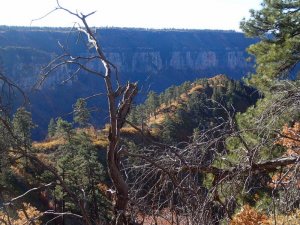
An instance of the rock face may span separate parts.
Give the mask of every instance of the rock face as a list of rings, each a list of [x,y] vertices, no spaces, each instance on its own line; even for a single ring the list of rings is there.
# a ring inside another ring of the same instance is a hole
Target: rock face
[[[107,55],[110,61],[115,63],[115,64],[119,69],[120,71],[128,73],[137,73],[150,72],[154,74],[169,70],[188,71],[202,72],[209,68],[217,68],[224,65],[223,61],[217,52],[211,51],[175,51],[169,52],[170,56],[167,58],[162,56],[161,52],[149,49],[148,51],[134,52],[132,55],[128,53],[124,52],[107,52]],[[245,60],[245,53],[241,51],[236,52],[232,51],[230,52],[226,52],[226,63],[228,67],[232,69],[237,68],[243,68],[248,69],[249,65]]]
[[[0,48],[0,67],[8,77],[16,83],[25,90],[29,90],[33,88],[39,81],[42,68],[46,66],[55,56],[53,53],[46,52],[31,48],[23,47],[10,47],[6,47]],[[65,65],[63,65],[49,77],[47,77],[44,87],[47,88],[54,88],[64,80],[68,78],[68,74],[72,71]]]
[[[158,79],[162,79],[165,83],[156,90],[161,90],[173,84],[177,84],[187,79],[192,80],[199,77],[208,76],[212,76],[219,73],[223,73],[233,78],[239,78],[247,74],[252,67],[250,63],[246,62],[247,55],[244,49],[255,41],[245,38],[243,34],[231,31],[185,30],[154,30],[132,29],[99,29],[95,31],[103,44],[103,48],[108,58],[118,67],[120,74],[124,74],[127,79],[134,79],[142,81],[146,78],[150,76],[152,81],[162,83]],[[6,73],[24,87],[27,88],[36,82],[40,69],[61,52],[56,42],[65,43],[67,38],[72,45],[69,50],[76,55],[86,54],[85,46],[72,43],[76,37],[76,33],[71,34],[71,41],[66,29],[11,28],[3,27],[0,30],[0,59],[6,69]],[[67,78],[71,72],[71,68],[65,66],[61,68],[49,77],[44,87],[54,87]]]
[[[144,72],[150,72],[154,74],[169,70],[187,71],[204,72],[208,69],[215,69],[223,67],[230,69],[241,69],[250,70],[251,64],[247,63],[245,59],[246,56],[245,51],[238,50],[236,51],[226,51],[221,54],[216,51],[205,50],[199,51],[174,51],[170,52],[170,57],[166,58],[162,56],[161,52],[153,50],[147,50],[149,51],[135,52],[132,55],[125,52],[107,52],[107,55],[111,62],[114,62],[120,71],[129,73]]]
[[[141,91],[152,89],[159,92],[172,85],[176,85],[188,80],[204,77],[209,77],[219,74],[225,74],[231,78],[239,79],[252,70],[252,64],[246,61],[247,55],[245,49],[257,40],[245,38],[242,33],[231,31],[185,30],[157,30],[104,28],[94,30],[102,45],[103,50],[110,61],[117,66],[122,81],[139,81]],[[58,43],[62,43],[73,56],[86,56],[91,49],[78,40],[78,32],[69,33],[69,29],[57,28],[22,28],[0,27],[0,67],[10,79],[16,81],[23,89],[30,90],[38,80],[41,69],[57,56],[63,53]],[[42,130],[47,126],[50,118],[68,114],[77,98],[101,92],[103,88],[103,81],[97,77],[82,73],[70,78],[71,73],[77,68],[64,65],[49,75],[38,92],[30,93],[33,115],[39,123]],[[101,70],[101,65],[95,63],[91,65],[94,69]]]

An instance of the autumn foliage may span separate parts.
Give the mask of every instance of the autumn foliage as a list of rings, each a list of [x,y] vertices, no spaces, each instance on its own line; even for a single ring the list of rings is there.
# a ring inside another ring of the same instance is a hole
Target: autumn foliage
[[[21,208],[22,209],[17,210],[17,214],[16,216],[12,218],[7,216],[7,214],[6,214],[1,211],[0,212],[0,224],[23,225],[26,224],[32,224],[39,225],[43,223],[39,220],[39,218],[42,214],[42,213],[38,211],[35,207],[30,205],[31,204],[24,203]]]
[[[231,220],[230,225],[271,225],[268,218],[265,214],[260,213],[255,209],[249,206],[250,205],[245,205],[241,210],[240,212],[236,214],[232,221]]]
[[[289,157],[294,156],[300,156],[300,122],[295,122],[293,126],[289,127],[287,124],[283,127],[282,132],[278,135],[278,139],[276,143],[277,144],[287,148],[287,150],[284,155]],[[294,174],[290,172],[286,172],[284,171],[280,173],[276,173],[272,178],[272,184],[270,185],[272,188],[281,187],[282,185],[286,186],[287,184],[291,183],[291,180],[295,179]],[[300,179],[296,180],[296,184],[299,188],[300,186]],[[291,169],[291,165],[287,168]]]
[[[288,152],[286,153],[289,155],[295,155],[295,154],[299,155],[300,153],[300,122],[295,122],[293,126],[291,127],[290,127],[286,124],[283,128],[278,141],[277,140],[277,144],[281,145],[288,148]]]

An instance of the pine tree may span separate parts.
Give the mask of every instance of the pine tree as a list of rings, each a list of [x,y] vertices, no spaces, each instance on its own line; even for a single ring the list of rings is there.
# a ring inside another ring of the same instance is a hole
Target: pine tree
[[[300,12],[299,10],[300,4],[299,0],[264,0],[261,9],[257,11],[253,10],[250,11],[251,16],[248,20],[244,19],[241,23],[242,30],[250,37],[258,37],[261,41],[256,44],[252,45],[248,48],[249,53],[255,56],[256,60],[256,74],[251,76],[250,83],[255,85],[263,91],[267,92],[269,90],[273,80],[277,78],[286,77],[291,75],[290,70],[300,61],[300,37],[299,33],[300,27]]]
[[[148,97],[146,101],[146,108],[148,109],[149,113],[154,115],[156,119],[156,111],[159,105],[159,99],[157,93],[153,92],[155,91],[151,91],[148,93]]]
[[[66,144],[59,147],[58,152],[62,155],[57,162],[57,168],[64,181],[68,186],[81,200],[90,213],[90,217],[94,220],[98,220],[101,212],[103,212],[101,216],[107,216],[105,211],[108,203],[97,186],[104,181],[105,175],[103,167],[99,161],[98,156],[98,149],[93,144],[89,136],[85,132],[81,132],[71,137]],[[76,211],[75,205],[70,200],[61,189],[60,187],[56,187],[56,197],[61,201],[64,206],[65,210],[69,210]]]
[[[174,93],[175,86],[173,84],[172,86],[166,89],[164,93],[165,100],[165,104],[168,105],[170,105],[175,98]]]
[[[32,142],[31,135],[32,129],[36,127],[37,126],[33,123],[31,113],[27,111],[24,107],[22,107],[17,109],[16,113],[14,114],[12,122],[14,135],[17,139],[16,140],[16,144],[17,146],[21,146],[24,150],[25,154],[25,162],[26,168],[28,165],[28,160],[27,153],[31,150],[31,146]]]
[[[131,107],[130,113],[127,118],[128,120],[129,121],[134,124],[137,124],[138,122],[138,114],[137,116],[138,111],[137,111],[136,107]]]
[[[49,137],[53,137],[55,135],[56,131],[56,124],[53,118],[51,118],[48,126],[48,135]]]
[[[87,108],[87,104],[85,100],[83,98],[79,98],[76,102],[73,108],[74,108],[74,112],[73,117],[75,123],[77,123],[82,127],[87,125],[90,118],[90,113]]]
[[[25,146],[29,147],[31,144],[31,130],[37,126],[33,123],[31,113],[27,111],[25,111],[27,110],[23,107],[20,108],[19,107],[13,117],[12,124],[13,122],[13,128],[15,135],[21,143]]]
[[[72,124],[68,122],[65,120],[63,120],[60,116],[57,121],[56,130],[56,134],[58,135],[62,135],[63,137],[68,139],[69,141],[73,132],[72,131]]]
[[[188,92],[191,88],[191,82],[189,81],[184,82],[181,86],[181,94],[184,94],[182,93],[187,94],[188,94]]]
[[[167,143],[172,144],[176,143],[177,126],[176,122],[173,121],[168,115],[165,120],[164,119],[162,136],[163,141]]]
[[[6,128],[1,122],[0,125],[0,156],[1,154],[0,161],[0,202],[1,200],[1,195],[4,191],[13,189],[13,188],[15,184],[13,184],[12,174],[11,159],[10,161],[11,154],[9,154],[9,149],[11,149],[13,140],[10,134]]]

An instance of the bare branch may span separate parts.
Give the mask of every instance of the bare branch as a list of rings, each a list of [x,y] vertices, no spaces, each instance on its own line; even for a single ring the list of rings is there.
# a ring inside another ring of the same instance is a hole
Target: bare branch
[[[50,187],[54,185],[54,184],[52,181],[51,183],[43,185],[43,186],[32,188],[27,191],[21,195],[17,196],[18,197],[13,198],[8,202],[3,203],[4,206],[8,206],[13,204],[14,202],[19,200],[29,194],[33,192],[38,191],[42,189]]]

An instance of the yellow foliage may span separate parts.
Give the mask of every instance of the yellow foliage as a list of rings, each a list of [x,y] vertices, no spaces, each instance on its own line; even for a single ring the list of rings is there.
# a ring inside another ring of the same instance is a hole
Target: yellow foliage
[[[41,225],[42,223],[39,219],[39,217],[43,214],[34,207],[27,203],[23,203],[23,207],[17,211],[17,215],[14,217],[8,217],[7,214],[2,211],[0,211],[0,223],[3,224],[9,224],[9,222],[13,225],[20,225],[29,224],[30,221],[35,221],[33,222],[37,225]]]
[[[103,139],[101,139],[93,140],[93,144],[96,146],[103,147],[101,148],[106,148],[107,147],[109,143],[107,138]]]
[[[248,205],[245,205],[241,210],[240,212],[235,215],[233,219],[230,223],[230,225],[271,225],[270,221],[269,223],[269,218],[265,215],[256,211],[257,210],[253,208]]]
[[[197,91],[198,92],[202,90],[203,89],[203,85],[197,85],[193,86],[189,91],[188,94],[191,94]]]
[[[229,80],[227,76],[223,74],[218,74],[220,75],[217,75],[213,77],[208,79],[208,82],[210,86],[225,86],[221,84]]]
[[[164,115],[166,114],[160,113],[155,116],[157,117],[151,116],[149,119],[149,125],[154,124],[159,124],[163,123],[163,120],[164,122],[166,116]]]
[[[65,140],[62,138],[54,138],[56,139],[51,139],[41,142],[34,142],[33,145],[34,148],[47,150],[48,149],[52,149],[58,147],[60,145],[61,145],[65,144]]]
[[[101,193],[105,194],[109,188],[105,183],[101,183],[97,184],[97,186],[101,192]]]
[[[203,88],[203,86],[198,84],[194,84],[190,85],[192,86],[190,90],[189,89],[188,94],[182,93],[179,98],[171,102],[169,105],[161,104],[156,111],[156,116],[152,115],[149,116],[148,125],[155,124],[162,124],[164,121],[166,117],[166,115],[169,115],[171,117],[173,116],[179,106],[183,103],[188,101],[190,95],[194,92],[200,92]]]
[[[159,128],[151,128],[150,133],[151,135],[155,137],[156,136],[160,135],[161,133],[161,129]]]
[[[105,124],[105,128],[101,131],[109,132],[110,126],[110,124]]]
[[[102,131],[97,130],[92,126],[87,128],[81,129],[77,129],[77,132],[81,132],[84,131],[90,138],[93,144],[100,147],[106,148],[108,145],[108,141],[107,134],[109,130],[109,125],[107,124],[104,129],[100,130]]]
[[[102,147],[107,147],[108,145],[107,133],[109,129],[109,128],[108,124],[103,130],[99,131],[94,128],[95,127],[81,128],[76,130],[77,133],[84,131],[90,137],[93,144]],[[34,148],[39,149],[45,150],[54,149],[61,145],[65,144],[66,142],[63,137],[53,137],[55,138],[48,139],[44,141],[40,142],[34,142],[33,145]]]
[[[124,127],[121,129],[121,133],[132,134],[137,134],[139,131],[132,127]]]

